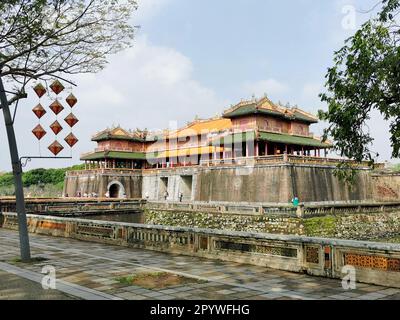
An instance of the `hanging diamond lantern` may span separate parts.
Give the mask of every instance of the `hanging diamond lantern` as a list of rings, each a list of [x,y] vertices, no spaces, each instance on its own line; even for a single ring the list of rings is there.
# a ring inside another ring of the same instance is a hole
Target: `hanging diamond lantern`
[[[44,86],[40,83],[38,83],[33,89],[39,98],[41,98],[46,92],[46,90]]]
[[[63,128],[62,127],[57,120],[53,122],[50,126],[50,127],[56,136],[59,132],[61,132]]]
[[[64,138],[66,139],[64,139],[69,146],[72,147],[79,141],[75,136],[73,133],[71,133]]]
[[[34,108],[32,110],[37,117],[37,118],[41,119],[47,112],[46,111],[41,104],[39,104]]]
[[[63,109],[64,111],[64,108],[58,100],[55,100],[49,107],[57,116]]]
[[[40,140],[46,135],[46,131],[44,130],[40,124],[36,126],[32,131],[32,132],[38,140]]]
[[[72,128],[77,122],[78,124],[79,120],[71,113],[63,120]]]
[[[71,108],[76,104],[78,100],[77,99],[72,93],[66,98],[66,101]]]
[[[48,148],[56,157],[64,148],[58,141],[54,141]]]
[[[55,94],[57,95],[63,91],[64,90],[64,86],[62,84],[59,80],[55,80],[50,86],[50,87]]]

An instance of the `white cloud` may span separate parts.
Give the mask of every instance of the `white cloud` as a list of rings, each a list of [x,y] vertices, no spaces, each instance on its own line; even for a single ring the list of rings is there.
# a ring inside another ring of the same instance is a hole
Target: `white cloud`
[[[270,79],[262,80],[254,82],[248,82],[243,85],[243,90],[246,95],[249,96],[253,94],[257,97],[261,97],[265,94],[274,96],[275,95],[279,95],[288,92],[289,88],[284,84],[275,79],[271,78]]]
[[[80,120],[74,131],[80,141],[73,150],[74,156],[74,164],[78,162],[79,154],[85,152],[93,150],[96,145],[89,140],[93,134],[115,124],[119,124],[127,129],[144,128],[154,129],[167,128],[170,121],[178,121],[179,125],[184,125],[188,121],[193,120],[195,116],[206,117],[214,116],[216,112],[220,113],[229,103],[218,98],[214,91],[204,86],[193,78],[193,66],[190,59],[174,49],[166,47],[153,45],[143,36],[139,36],[136,40],[133,48],[112,57],[106,69],[95,75],[79,75],[74,80],[79,86],[73,90],[78,99],[78,103],[72,110]],[[21,104],[17,122],[20,151],[20,155],[38,155],[38,145],[31,132],[37,121],[30,110],[38,102],[32,91],[29,98]],[[43,155],[50,155],[47,146],[55,139],[48,126],[56,117],[49,111],[42,122],[48,132],[41,142]],[[32,161],[29,168],[40,166],[49,166],[53,167],[71,165],[70,161],[41,161]],[[7,144],[1,144],[0,150],[4,156],[0,158],[0,167],[10,169]],[[69,111],[67,107],[58,117],[61,123]],[[64,129],[60,134],[58,140],[62,142],[68,130]],[[69,150],[65,150],[60,155],[69,156]],[[22,109],[29,110],[22,113]]]
[[[72,111],[81,120],[73,130],[80,142],[72,149],[73,160],[36,160],[29,163],[27,169],[34,167],[62,167],[77,163],[80,153],[92,150],[95,145],[90,140],[92,134],[114,124],[121,124],[127,128],[146,127],[165,127],[168,123],[168,119],[186,120],[191,119],[198,110],[202,110],[206,113],[222,103],[218,103],[213,91],[205,88],[192,78],[192,63],[188,58],[171,48],[154,46],[148,43],[145,37],[138,35],[133,48],[118,55],[111,57],[109,65],[103,72],[97,74],[79,75],[73,79],[79,86],[73,90],[79,101]],[[15,124],[20,156],[31,155],[39,155],[39,146],[31,131],[38,121],[30,110],[39,102],[31,90],[28,99],[21,101]],[[138,9],[132,18],[132,24],[137,25],[157,16],[163,8],[175,0],[138,0]],[[55,120],[55,116],[49,111],[41,122],[48,133],[41,141],[41,156],[51,156],[47,147],[55,138],[48,126]],[[0,151],[3,155],[0,159],[0,169],[11,170],[7,143],[2,143],[0,147]],[[63,139],[68,132],[62,119],[71,111],[67,107],[58,117],[59,122],[64,126],[64,130],[58,135],[58,140],[64,144]],[[67,147],[59,156],[70,156],[70,151]],[[2,124],[1,129],[4,137],[6,133]]]

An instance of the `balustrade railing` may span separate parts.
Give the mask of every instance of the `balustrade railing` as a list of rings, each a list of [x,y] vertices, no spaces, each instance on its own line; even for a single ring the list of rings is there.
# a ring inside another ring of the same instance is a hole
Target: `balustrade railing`
[[[143,170],[146,172],[155,172],[161,170],[170,170],[194,167],[204,167],[227,166],[231,165],[240,166],[244,166],[260,164],[278,164],[287,163],[300,164],[321,165],[336,166],[341,163],[347,164],[351,167],[358,168],[371,168],[368,162],[359,162],[352,160],[333,158],[309,156],[303,156],[284,154],[279,155],[273,155],[253,157],[243,157],[200,160],[200,164],[185,164],[181,163],[175,164],[168,164],[160,165],[157,167],[145,167],[141,169],[115,168],[97,168],[82,170],[68,171],[66,175],[69,176],[73,176],[86,175],[95,173],[108,174],[126,174],[139,173]],[[373,169],[382,169],[386,166],[382,163],[375,163]]]
[[[297,208],[290,204],[284,204],[244,203],[214,202],[210,203],[200,202],[174,202],[168,201],[164,202],[154,201],[148,201],[145,206],[149,209],[203,212],[239,215],[278,215],[307,218],[317,216],[323,216],[333,214],[345,214],[368,213],[400,211],[400,202],[387,202],[382,203],[358,201],[353,202],[311,203],[300,204]]]
[[[373,284],[400,288],[400,245],[396,244],[352,241],[348,240],[314,238],[301,236],[266,234],[233,231],[150,225],[77,219],[34,215],[28,215],[28,230],[34,233],[123,246],[158,251],[173,254],[178,254],[250,264],[293,272],[306,273],[311,275],[343,279],[343,266],[353,266],[357,272],[357,281]],[[3,218],[4,223],[0,227],[17,230],[17,215],[13,213],[4,213]]]

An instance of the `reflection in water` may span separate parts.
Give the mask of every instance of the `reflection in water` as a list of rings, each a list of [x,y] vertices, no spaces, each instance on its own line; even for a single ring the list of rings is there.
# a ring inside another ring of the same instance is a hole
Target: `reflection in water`
[[[102,215],[91,215],[79,217],[79,218],[91,220],[113,221],[118,222],[136,223],[140,223],[140,224],[144,223],[144,214],[140,212],[136,212],[134,213],[123,213],[115,214],[111,213]]]

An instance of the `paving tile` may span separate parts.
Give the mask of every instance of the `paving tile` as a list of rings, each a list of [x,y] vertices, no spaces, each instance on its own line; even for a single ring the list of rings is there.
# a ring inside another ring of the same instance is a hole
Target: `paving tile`
[[[388,295],[392,295],[400,293],[400,289],[388,288],[378,291],[375,292],[378,293]]]
[[[367,293],[369,294],[362,295],[358,297],[359,299],[364,300],[377,300],[383,298],[384,298],[387,296],[383,294],[373,293]]]
[[[57,270],[58,277],[63,280],[112,295],[119,298],[135,300],[172,299],[204,300],[215,299],[289,300],[306,299],[320,300],[339,299],[391,299],[400,300],[400,289],[364,284],[357,284],[357,290],[346,291],[341,286],[341,281],[337,279],[317,278],[306,275],[235,263],[202,259],[197,257],[180,256],[129,248],[90,243],[71,239],[58,238],[56,243],[52,237],[32,235],[33,244],[38,243],[41,247],[33,245],[32,250],[34,255],[48,257]],[[192,276],[197,276],[209,281],[204,283],[194,283],[169,287],[160,290],[156,289],[152,290],[120,283],[116,278],[142,272],[158,271],[160,268],[168,270],[172,273],[183,272]],[[18,256],[18,236],[16,232],[0,229],[0,235],[2,239],[0,246],[0,260],[9,260]],[[24,269],[40,273],[43,262],[32,265],[23,266]]]
[[[227,289],[223,290],[217,291],[218,294],[227,295],[235,293],[236,292],[232,290],[228,290]]]

